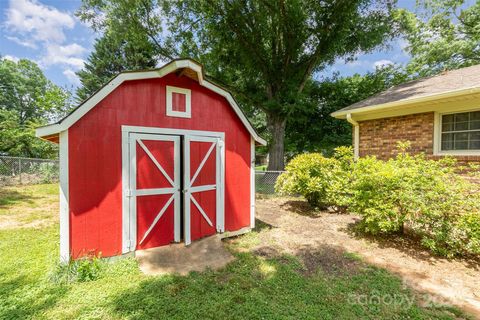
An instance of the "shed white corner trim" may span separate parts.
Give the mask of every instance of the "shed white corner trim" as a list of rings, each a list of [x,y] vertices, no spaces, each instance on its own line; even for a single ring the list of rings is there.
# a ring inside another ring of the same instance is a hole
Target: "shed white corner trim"
[[[235,112],[256,142],[262,145],[266,145],[266,141],[259,136],[249,122],[235,101],[233,97],[229,92],[215,84],[205,79],[201,65],[194,61],[189,59],[179,59],[171,62],[158,69],[148,71],[130,72],[121,73],[114,78],[108,83],[83,103],[69,115],[57,123],[37,128],[36,133],[36,137],[45,137],[57,134],[68,129],[108,95],[125,81],[147,79],[160,78],[179,69],[187,68],[193,70],[197,75],[199,84],[224,97],[225,97]]]
[[[67,263],[70,259],[70,221],[69,198],[69,180],[68,167],[69,169],[68,152],[69,148],[68,141],[68,130],[60,132],[59,138],[60,142],[59,152],[60,170],[60,182],[59,186],[60,204],[60,261],[63,263]]]

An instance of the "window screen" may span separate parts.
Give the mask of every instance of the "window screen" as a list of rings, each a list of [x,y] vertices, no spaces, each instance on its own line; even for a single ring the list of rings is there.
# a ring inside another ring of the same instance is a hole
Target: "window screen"
[[[441,151],[456,150],[480,150],[480,111],[476,111],[474,112],[469,112],[452,114],[442,115],[441,142]]]

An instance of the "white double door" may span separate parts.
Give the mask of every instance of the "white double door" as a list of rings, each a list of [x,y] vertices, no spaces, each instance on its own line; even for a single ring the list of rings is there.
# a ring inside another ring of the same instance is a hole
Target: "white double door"
[[[224,153],[223,142],[220,138],[207,136],[189,135],[183,136],[183,151],[182,147],[182,136],[138,133],[130,133],[129,139],[130,168],[128,193],[129,198],[130,224],[130,248],[138,250],[166,245],[172,242],[179,242],[183,239],[186,245],[198,239],[224,231]]]

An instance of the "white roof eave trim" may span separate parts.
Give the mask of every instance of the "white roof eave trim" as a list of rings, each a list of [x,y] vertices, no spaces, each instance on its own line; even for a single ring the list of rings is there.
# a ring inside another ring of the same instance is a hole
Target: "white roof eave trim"
[[[138,80],[156,78],[160,78],[181,68],[189,68],[197,73],[200,85],[205,87],[227,99],[227,100],[235,112],[256,142],[262,145],[267,145],[266,141],[257,134],[229,92],[218,86],[204,79],[201,66],[193,61],[185,59],[186,60],[176,60],[157,70],[136,72],[121,73],[87,100],[87,101],[59,123],[49,125],[37,128],[36,133],[36,137],[44,137],[58,133],[66,130],[70,127],[125,81],[134,80]]]
[[[342,119],[346,119],[347,114],[356,114],[373,112],[377,111],[406,105],[415,104],[432,101],[434,100],[445,99],[463,95],[474,94],[480,92],[480,87],[471,87],[462,89],[443,92],[416,98],[410,98],[394,101],[387,103],[367,106],[354,109],[341,110],[331,113],[331,116],[337,118]]]

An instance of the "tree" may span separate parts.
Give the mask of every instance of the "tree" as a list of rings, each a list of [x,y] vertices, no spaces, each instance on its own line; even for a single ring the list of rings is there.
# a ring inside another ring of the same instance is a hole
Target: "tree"
[[[330,116],[331,113],[352,104],[370,97],[391,87],[412,79],[401,66],[387,66],[368,73],[364,75],[357,74],[347,77],[341,77],[337,74],[320,82],[312,81],[309,87],[309,103],[315,105],[309,111],[293,115],[287,126],[286,143],[287,155],[292,156],[304,152],[321,152],[330,155],[335,147],[343,145],[351,145],[352,140],[351,125],[344,120],[339,120]]]
[[[480,63],[480,0],[468,8],[464,7],[464,0],[422,0],[425,18],[405,10],[399,11],[397,18],[402,24],[408,44],[407,51],[411,54],[412,58],[407,67],[410,73],[416,73],[420,76],[430,76],[445,70],[455,69]]]
[[[234,92],[244,108],[257,109],[265,113],[267,127],[270,134],[269,149],[269,170],[281,170],[284,166],[284,145],[285,129],[289,118],[306,106],[298,102],[305,99],[305,89],[313,73],[319,72],[339,58],[347,58],[361,52],[367,52],[381,45],[387,37],[392,36],[394,32],[392,21],[393,0],[339,0],[335,1],[299,0],[284,1],[238,0],[209,0],[203,1],[173,0],[84,0],[78,13],[80,18],[91,23],[98,30],[111,30],[117,28],[125,28],[146,34],[160,58],[169,59],[184,56],[195,58],[203,64],[216,81]],[[104,17],[99,21],[98,16]]]
[[[125,37],[125,35],[118,37],[107,32],[101,37],[95,40],[94,48],[83,68],[83,69],[76,73],[79,77],[82,85],[77,91],[77,98],[82,101],[86,99],[116,75],[122,71],[154,68],[156,64],[155,54],[153,45],[149,41],[145,34],[140,34],[133,36]]]
[[[54,121],[66,114],[70,108],[69,99],[69,93],[50,82],[35,63],[26,59],[22,59],[16,62],[0,58],[0,137],[0,153],[15,156],[21,156],[47,158],[56,157],[56,147],[52,144],[41,140],[35,137],[35,127]]]

